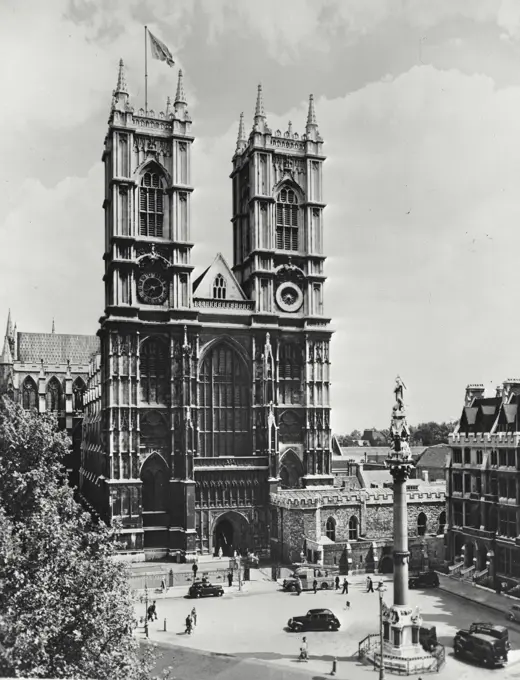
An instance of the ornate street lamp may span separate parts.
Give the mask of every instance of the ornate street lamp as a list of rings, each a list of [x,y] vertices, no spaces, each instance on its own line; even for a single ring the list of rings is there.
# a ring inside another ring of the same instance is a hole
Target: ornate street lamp
[[[384,665],[384,644],[383,621],[383,615],[384,609],[383,594],[387,589],[382,579],[381,579],[378,585],[377,590],[379,594],[379,598],[380,630],[380,659],[379,680],[384,680],[385,676]]]

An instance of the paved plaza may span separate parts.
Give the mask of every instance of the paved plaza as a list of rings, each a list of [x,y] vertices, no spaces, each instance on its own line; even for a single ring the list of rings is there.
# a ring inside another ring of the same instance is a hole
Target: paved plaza
[[[282,592],[279,585],[256,573],[258,580],[247,583],[241,593],[236,585],[226,589],[223,597],[194,600],[185,598],[182,589],[171,590],[164,599],[157,598],[158,620],[149,625],[149,639],[162,645],[175,645],[171,653],[181,658],[190,651],[232,655],[234,661],[219,662],[222,668],[205,653],[204,664],[213,663],[213,677],[230,679],[235,677],[254,678],[258,668],[259,678],[287,678],[306,677],[315,679],[330,677],[334,656],[338,661],[337,679],[375,678],[374,670],[359,663],[357,659],[358,642],[365,636],[378,630],[379,594],[364,593],[364,577],[352,577],[349,591],[350,611],[345,608],[347,597],[331,591],[296,594]],[[490,609],[437,589],[428,591],[410,591],[410,605],[420,607],[425,625],[436,625],[439,640],[446,648],[446,664],[439,675],[444,678],[477,680],[489,676],[490,671],[495,678],[520,678],[520,627],[509,623],[511,647],[510,660],[506,668],[491,671],[454,658],[452,648],[453,636],[457,629],[467,627],[472,621],[488,621],[504,625],[505,617]],[[340,632],[311,632],[307,634],[310,658],[307,664],[297,662],[301,635],[288,632],[285,627],[290,616],[303,614],[315,607],[326,607],[334,612],[342,624]],[[197,611],[197,627],[191,636],[184,634],[184,620],[194,605]],[[391,603],[393,597],[392,582],[387,580],[386,602]],[[188,663],[181,674],[173,677],[190,680]],[[144,613],[144,605],[140,603],[135,606],[139,617]],[[165,651],[160,666],[170,665]],[[168,629],[164,633],[164,618]],[[137,635],[144,636],[141,627]]]

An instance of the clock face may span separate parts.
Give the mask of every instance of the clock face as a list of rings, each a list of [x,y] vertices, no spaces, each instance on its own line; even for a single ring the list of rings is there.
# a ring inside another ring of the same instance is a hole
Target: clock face
[[[162,275],[155,273],[144,273],[139,278],[137,287],[139,298],[144,302],[150,304],[162,304],[166,299],[168,292],[168,287],[167,282]]]
[[[300,288],[295,284],[291,282],[281,283],[276,292],[276,301],[278,305],[283,311],[290,312],[295,312],[299,310],[303,302],[303,294]]]

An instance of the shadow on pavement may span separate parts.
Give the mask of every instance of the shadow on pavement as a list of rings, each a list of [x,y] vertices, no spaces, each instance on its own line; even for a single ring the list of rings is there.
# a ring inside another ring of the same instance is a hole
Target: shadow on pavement
[[[251,651],[246,653],[237,653],[233,654],[234,657],[244,659],[251,659],[271,661],[286,659],[295,663],[301,663],[298,658],[298,654],[284,654],[272,652],[255,652]],[[328,654],[324,655],[318,655],[310,653],[309,656],[309,661],[322,661],[332,663],[335,658],[338,662],[344,662],[355,663],[362,666],[365,665],[358,661],[357,655],[353,656],[336,656]]]

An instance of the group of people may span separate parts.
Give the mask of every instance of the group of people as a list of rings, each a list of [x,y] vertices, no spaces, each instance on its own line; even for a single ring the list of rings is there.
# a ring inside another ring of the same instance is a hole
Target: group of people
[[[197,624],[197,614],[196,609],[194,606],[191,611],[186,618],[186,626],[185,633],[191,635],[192,631],[193,633],[193,629]]]

